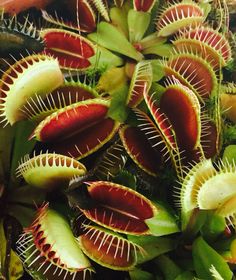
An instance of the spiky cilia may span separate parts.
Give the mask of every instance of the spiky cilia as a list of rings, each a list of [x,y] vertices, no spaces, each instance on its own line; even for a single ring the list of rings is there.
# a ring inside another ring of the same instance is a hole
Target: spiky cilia
[[[59,214],[55,211],[49,208],[48,203],[46,205],[38,209],[36,218],[30,227],[26,228],[24,233],[17,242],[17,248],[26,268],[30,271],[31,267],[40,273],[45,277],[50,268],[54,270],[50,272],[57,277],[64,273],[64,279],[69,279],[69,275],[73,275],[72,279],[77,279],[76,274],[86,274],[87,271],[91,271],[91,265],[89,261],[82,252],[77,241],[72,232],[66,220]]]
[[[218,69],[227,65],[231,58],[231,48],[229,43],[225,36],[219,32],[211,28],[202,26],[195,27],[190,30],[186,29],[179,34],[173,42],[174,46],[180,51],[187,51],[197,53],[205,59],[216,69]]]
[[[161,154],[154,150],[142,131],[138,127],[124,126],[119,130],[119,132],[120,138],[127,152],[136,164],[143,170],[149,174],[153,176],[157,176],[158,172],[158,170],[161,164],[162,158]]]
[[[11,65],[9,63],[9,68],[2,77],[0,84],[0,116],[5,124],[9,123],[12,125],[16,122],[27,118],[27,117],[22,110],[27,103],[28,99],[33,98],[37,95],[44,96],[59,86],[63,83],[63,76],[57,60],[49,56],[43,55],[32,55],[15,62],[15,64]]]
[[[208,98],[215,93],[217,85],[217,79],[216,74],[211,65],[202,58],[195,54],[183,51],[183,53],[177,52],[171,56],[168,61],[163,61],[164,68],[165,70],[166,76],[173,76],[186,86],[196,93],[200,100],[203,102],[203,100]]]
[[[11,17],[8,17],[2,12],[0,16],[0,41],[1,39],[0,53],[1,57],[5,57],[5,58],[9,57],[9,54],[15,57],[20,58],[19,54],[26,55],[29,53],[37,53],[43,51],[44,45],[42,38],[41,38],[37,29],[33,24],[26,16],[25,20],[22,23],[18,20],[16,15]]]
[[[148,62],[144,61],[140,62],[136,65],[134,73],[133,73],[130,87],[127,99],[128,106],[131,107],[136,107],[143,99],[144,93],[148,93],[150,89],[152,80],[152,68],[150,63]]]
[[[195,26],[204,22],[204,16],[203,11],[195,2],[191,1],[185,1],[187,2],[183,2],[172,4],[163,11],[159,17],[156,25],[159,37],[160,36],[168,36],[173,34],[184,28],[192,26]]]
[[[91,4],[88,0],[73,0],[68,3],[68,5],[64,5],[64,14],[61,14],[61,12],[56,10],[53,14],[49,14],[46,10],[43,10],[42,15],[45,20],[60,27],[68,28],[74,30],[78,30],[82,32],[92,32],[96,27],[96,14]]]
[[[53,153],[53,154],[48,153],[44,154],[41,154],[33,157],[25,156],[18,168],[16,172],[19,176],[23,176],[27,183],[35,187],[49,189],[66,187],[72,177],[77,176],[83,176],[86,172],[86,167],[81,163],[69,157],[64,156]]]
[[[137,251],[144,253],[144,251],[141,247],[130,241],[118,234],[106,229],[97,226],[93,226],[85,225],[85,233],[78,238],[81,245],[82,251],[89,257],[103,266],[116,270],[132,270],[137,260]]]
[[[166,115],[170,121],[176,134],[177,139],[180,149],[186,150],[190,150],[194,149],[200,145],[201,123],[200,124],[201,111],[200,104],[196,95],[189,88],[182,85],[179,81],[174,78],[167,80],[167,84],[165,92],[161,95],[160,108]]]
[[[149,229],[145,222],[145,220],[153,217],[158,211],[151,201],[142,195],[133,190],[121,185],[110,182],[102,181],[98,181],[89,184],[88,191],[90,196],[98,205],[87,210],[81,209],[87,218],[107,228],[118,232],[131,234],[138,235],[144,235],[149,233]]]
[[[69,70],[79,70],[77,69],[83,70],[89,68],[90,64],[89,58],[95,55],[95,48],[93,44],[80,35],[73,32],[59,29],[46,29],[41,31],[41,35],[45,43],[45,47],[44,52],[48,55],[55,56],[58,60],[61,68]]]
[[[38,123],[44,119],[48,116],[62,108],[66,107],[78,102],[99,97],[95,89],[89,85],[86,84],[86,81],[77,81],[72,77],[68,77],[61,86],[56,89],[44,97],[36,94],[35,98],[30,98],[25,105],[22,110],[27,117],[33,121]]]
[[[36,137],[37,140],[48,143],[47,146],[50,151],[74,157],[78,159],[82,158],[92,153],[100,148],[113,137],[119,127],[119,123],[107,117],[110,101],[98,98],[96,99],[88,99],[65,107],[53,113],[38,124],[31,137]]]
[[[93,278],[119,278],[142,278],[169,277],[169,267],[173,268],[173,279],[192,278],[206,279],[216,277],[231,280],[232,274],[225,261],[235,263],[235,167],[233,154],[228,155],[230,163],[226,159],[225,144],[234,144],[232,139],[225,141],[222,134],[225,116],[227,126],[233,127],[233,117],[235,85],[225,83],[234,76],[233,69],[234,58],[233,37],[227,24],[228,16],[225,1],[197,1],[186,0],[175,2],[152,1],[60,0],[53,3],[41,13],[48,22],[39,32],[31,23],[32,16],[41,14],[36,9],[29,10],[29,20],[24,20],[24,13],[12,18],[5,15],[0,23],[0,35],[12,35],[2,44],[7,60],[1,60],[0,64],[9,69],[3,73],[0,90],[0,112],[3,123],[10,123],[14,126],[0,130],[0,186],[5,192],[0,201],[5,212],[0,216],[8,223],[6,212],[16,216],[26,224],[28,216],[32,216],[32,205],[41,203],[34,193],[45,193],[44,199],[50,201],[51,209],[46,206],[39,209],[37,219],[29,226],[18,243],[18,251],[26,270],[34,279],[87,280],[91,278],[91,265],[85,255],[91,259],[99,275]],[[25,55],[25,39],[36,41],[40,32],[45,54]],[[74,216],[80,215],[74,226],[77,238],[73,236],[68,223],[57,211],[74,220]],[[14,178],[15,166],[22,154],[28,154],[18,168],[16,173],[24,178]],[[180,211],[175,207],[173,199],[173,185],[178,185],[177,195]],[[23,50],[22,57],[16,44],[7,46],[10,39],[23,41],[18,44]],[[139,261],[139,256],[143,251],[136,243],[147,249],[147,257]],[[182,265],[186,257],[190,259],[192,271],[186,271],[186,264]],[[6,226],[6,238],[9,243],[13,242]],[[32,120],[37,123],[35,128],[28,128]],[[230,112],[222,117],[222,107]],[[27,197],[21,187],[27,184]],[[29,144],[22,141],[31,134]],[[42,0],[33,0],[38,8]],[[17,210],[23,207],[27,209],[23,214]],[[9,263],[6,251],[5,267]],[[33,149],[34,136],[38,141]],[[204,246],[203,238],[211,245]],[[8,54],[8,50],[14,53],[15,58]],[[219,162],[222,154],[224,163]],[[0,274],[8,269],[4,267]]]

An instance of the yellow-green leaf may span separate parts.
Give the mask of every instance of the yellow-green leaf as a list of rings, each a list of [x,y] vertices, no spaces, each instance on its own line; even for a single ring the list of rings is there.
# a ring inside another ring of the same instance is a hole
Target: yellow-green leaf
[[[21,262],[19,258],[13,250],[11,248],[10,253],[10,259],[9,263],[8,272],[7,271],[10,280],[16,280],[23,276],[23,267]],[[5,272],[5,268],[6,252],[7,242],[4,231],[3,224],[3,220],[1,220],[0,225],[0,277],[4,277]]]

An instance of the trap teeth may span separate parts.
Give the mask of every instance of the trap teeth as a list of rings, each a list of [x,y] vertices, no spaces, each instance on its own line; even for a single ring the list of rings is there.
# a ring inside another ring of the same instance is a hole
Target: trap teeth
[[[236,178],[235,171],[234,173],[235,167],[236,166],[231,166],[232,170],[227,170],[227,168],[223,167],[216,175],[210,178],[204,182],[198,192],[197,196],[198,206],[200,209],[204,209],[213,210],[220,208],[229,198],[236,194],[236,190],[234,182],[235,182]]]
[[[16,174],[23,177],[28,184],[35,187],[50,190],[57,188],[67,187],[71,178],[75,176],[81,176],[85,174],[86,170],[85,166],[76,160],[72,158],[57,154],[45,153],[47,154],[41,154],[32,158],[26,156],[22,163],[21,163],[17,169]]]
[[[14,65],[10,65],[10,67],[3,75],[0,84],[0,101],[1,105],[0,112],[0,116],[3,118],[2,122],[9,123],[12,125],[16,122],[27,118],[23,111],[24,107],[30,98],[35,98],[36,95],[45,96],[62,84],[64,79],[57,60],[49,56],[43,55],[32,55],[17,61]]]
[[[160,103],[160,108],[165,114],[168,118],[171,123],[176,134],[178,144],[181,150],[191,150],[195,149],[200,145],[201,125],[201,108],[198,99],[192,90],[187,87],[183,85],[176,79],[172,77],[172,78],[168,80],[168,84],[161,98]]]
[[[167,77],[171,77],[173,76],[178,80],[184,85],[191,89],[198,97],[201,102],[204,103],[204,100],[208,99],[215,94],[217,86],[217,79],[216,74],[214,70],[211,65],[198,55],[186,52],[181,53],[177,53],[172,55],[168,61],[163,61],[163,66]]]
[[[44,52],[48,55],[53,56],[57,58],[61,68],[68,70],[75,71],[88,69],[91,64],[89,58],[95,55],[95,47],[90,41],[78,34],[70,31],[58,29],[46,29],[41,31],[41,35],[45,43],[45,47]]]
[[[197,28],[186,29],[179,34],[172,42],[177,50],[181,52],[185,51],[190,52],[197,54],[202,57],[209,62],[212,66],[216,70],[227,65],[231,58],[231,48],[229,43],[225,36],[217,31],[211,28],[202,26],[198,26]]]
[[[187,226],[193,212],[198,206],[197,198],[197,194],[203,183],[209,178],[213,177],[217,172],[212,163],[211,160],[204,160],[192,166],[187,170],[186,169],[185,175],[182,179],[181,187],[179,195],[179,203],[181,208],[182,222],[182,229],[186,229]]]
[[[233,226],[235,229],[236,225],[236,195],[234,195],[232,196],[222,204],[222,206],[217,209],[216,213],[221,216],[225,218],[228,225],[229,226]]]
[[[70,16],[69,18],[64,16],[64,15],[57,12],[56,10],[54,14],[49,14],[47,11],[43,10],[42,13],[43,18],[50,23],[57,26],[67,29],[84,32],[91,32],[95,30],[96,26],[96,14],[89,0],[79,0],[77,1],[64,2],[68,5],[63,7],[65,12],[65,9],[68,13],[69,11]],[[79,22],[78,23],[77,17],[79,18]]]
[[[144,220],[154,217],[158,210],[154,204],[147,198],[135,191],[125,186],[105,181],[97,181],[92,183],[88,187],[88,191],[92,200],[96,202],[96,205],[86,210],[81,208],[81,210],[87,218],[104,227],[117,232],[136,235],[144,235],[149,234],[149,229]]]
[[[193,27],[198,25],[204,22],[204,15],[202,9],[195,3],[191,1],[187,2],[185,2],[174,4],[166,8],[160,16],[157,21],[156,26],[158,32],[158,36],[162,36],[164,37],[169,36],[187,27]]]
[[[82,251],[90,258],[101,265],[115,270],[124,270],[122,271],[131,270],[135,266],[137,259],[137,251],[143,252],[144,251],[141,247],[130,241],[118,234],[106,229],[96,226],[92,226],[88,225],[90,226],[85,226],[85,233],[78,238],[81,246]]]
[[[149,92],[151,85],[153,76],[152,72],[152,68],[150,62],[147,62],[143,61],[141,62],[140,62],[136,65],[134,73],[133,72],[131,83],[128,94],[127,101],[129,107],[136,107],[143,99],[144,94]]]
[[[63,108],[50,115],[38,124],[31,136],[31,138],[35,137],[39,141],[44,142],[48,150],[75,158],[80,159],[98,150],[114,136],[118,129],[119,123],[110,118],[107,117],[110,102],[107,100],[96,98],[82,101]]]
[[[55,211],[49,208],[48,203],[46,205],[38,209],[36,218],[29,228],[27,228],[23,231],[25,232],[17,242],[17,249],[26,268],[37,271],[34,274],[39,271],[43,274],[46,274],[52,266],[53,270],[52,270],[54,277],[48,279],[60,279],[59,276],[63,273],[65,275],[72,274],[74,280],[77,274],[81,274],[83,279],[87,271],[91,271],[91,265],[89,261],[82,251],[67,222],[64,217],[63,217]],[[67,279],[65,276],[63,279]]]

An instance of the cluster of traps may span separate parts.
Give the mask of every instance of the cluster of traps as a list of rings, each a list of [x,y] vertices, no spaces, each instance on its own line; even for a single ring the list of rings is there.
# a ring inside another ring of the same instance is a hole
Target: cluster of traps
[[[235,132],[236,84],[230,80],[236,67],[235,54],[235,38],[230,31],[227,4],[223,1],[196,1],[186,0],[174,2],[130,0],[118,1],[90,0],[62,1],[57,5],[52,1],[51,6],[43,11],[29,10],[29,14],[25,19],[23,14],[12,16],[10,10],[0,16],[0,56],[4,64],[0,84],[0,121],[4,132],[9,126],[18,138],[14,140],[23,151],[12,152],[11,157],[3,160],[15,163],[19,158],[13,157],[24,154],[8,185],[16,185],[20,189],[25,185],[45,194],[46,204],[37,207],[35,220],[26,227],[17,244],[18,253],[27,272],[35,279],[87,280],[98,277],[91,272],[100,271],[125,271],[125,276],[133,280],[146,279],[166,279],[166,267],[171,263],[175,268],[173,279],[220,279],[231,280],[233,273],[231,265],[236,263],[235,235],[236,219],[236,163]],[[33,202],[19,196],[13,198],[12,204],[32,206]],[[48,24],[39,27],[30,21],[35,12]],[[28,141],[20,141],[21,124]],[[191,263],[189,267],[181,265],[187,256]],[[225,151],[231,143],[231,152]],[[207,253],[208,261],[202,251]]]

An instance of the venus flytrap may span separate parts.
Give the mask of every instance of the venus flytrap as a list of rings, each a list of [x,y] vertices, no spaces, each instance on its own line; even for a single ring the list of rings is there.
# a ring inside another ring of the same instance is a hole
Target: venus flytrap
[[[39,188],[43,188],[48,190],[54,188],[60,188],[67,186],[72,177],[77,176],[83,176],[86,172],[86,167],[79,162],[69,157],[64,156],[53,153],[48,153],[44,154],[41,154],[32,158],[26,156],[16,171],[16,174],[23,176],[26,182],[32,186]]]
[[[8,56],[8,70],[3,73],[0,90],[0,109],[3,123],[13,125],[13,134],[6,128],[5,139],[12,141],[16,129],[20,126],[14,148],[20,151],[10,153],[12,145],[0,147],[7,159],[2,159],[4,183],[7,179],[13,191],[4,186],[6,213],[14,214],[26,226],[24,233],[17,243],[18,251],[25,268],[34,279],[86,280],[101,277],[91,274],[93,263],[96,271],[110,271],[123,271],[133,279],[137,280],[137,270],[143,279],[161,276],[166,279],[215,278],[231,279],[232,271],[226,262],[234,262],[235,254],[233,238],[235,225],[235,165],[226,152],[221,162],[222,148],[233,143],[233,137],[222,141],[222,111],[220,99],[224,107],[224,94],[234,94],[234,85],[225,82],[225,69],[234,56],[225,24],[227,20],[226,6],[213,3],[205,5],[191,1],[163,4],[156,1],[135,1],[71,0],[54,6],[54,12],[42,11],[42,17],[53,24],[53,28],[42,28],[39,39],[37,30],[26,21],[22,24],[14,19],[2,17],[0,35],[16,35],[24,42],[12,46],[16,53],[25,48],[26,39],[33,41],[32,48],[35,54],[20,58],[16,55],[13,66]],[[29,217],[35,209],[37,216],[30,226],[20,216]],[[36,201],[37,207],[32,207],[37,193],[43,194],[43,199],[51,204],[42,204],[41,195]],[[44,54],[38,54],[38,43],[43,42]],[[177,186],[177,208],[174,204],[174,185]],[[72,228],[61,214],[75,221]],[[194,267],[182,264],[187,258],[194,263]],[[15,172],[16,162],[25,154],[29,154],[20,162]],[[24,126],[23,119],[31,120],[32,126]],[[11,169],[11,177],[4,175],[9,164]],[[214,16],[214,7],[219,7],[219,18]],[[221,258],[222,251],[226,251],[230,257]],[[19,134],[24,130],[22,141]],[[21,175],[16,181],[15,173]],[[234,125],[227,119],[227,125]],[[29,135],[30,143],[25,140]],[[227,238],[230,233],[233,240]],[[177,266],[175,258],[180,260]],[[168,273],[171,266],[174,271]],[[223,109],[228,109],[228,102]],[[224,238],[230,246],[225,245]]]
[[[116,270],[132,270],[135,265],[137,261],[137,253],[139,252],[143,255],[145,255],[145,251],[138,245],[124,238],[120,235],[111,231],[100,228],[96,226],[85,226],[85,233],[78,238],[83,252],[89,257],[103,266]]]
[[[8,17],[1,11],[0,20],[0,37],[2,41],[0,49],[0,53],[2,57],[7,57],[10,52],[14,57],[20,58],[19,53],[26,55],[28,53],[37,53],[42,51],[44,47],[44,43],[37,29],[30,20],[26,17],[24,22],[22,23],[19,22],[16,15]]]
[[[47,273],[51,267],[52,268],[54,277],[59,276],[63,273],[65,278],[66,278],[68,274],[72,275],[72,279],[76,279],[76,275],[82,273],[82,277],[86,277],[86,271],[91,271],[91,265],[88,259],[83,254],[76,239],[73,235],[68,223],[63,217],[46,205],[38,210],[37,217],[30,227],[25,229],[25,233],[19,238],[17,245],[18,251],[23,262],[29,272],[33,267],[33,278],[34,276],[34,267],[37,266],[36,275],[42,272],[43,277],[47,277]],[[41,279],[40,275],[38,279]]]
[[[9,64],[9,68],[2,77],[0,85],[0,95],[1,115],[2,121],[6,124],[10,123],[12,125],[17,121],[27,118],[21,110],[27,103],[27,99],[34,98],[36,94],[44,96],[59,86],[63,83],[63,78],[62,73],[59,67],[57,60],[49,56],[43,55],[34,55],[23,58],[19,61],[16,60],[14,65]],[[48,79],[48,83],[42,82],[46,79]]]
[[[180,30],[188,26],[196,26],[203,23],[204,21],[204,15],[203,11],[195,2],[189,1],[183,1],[175,5],[171,5],[165,9],[164,10],[159,17],[156,26],[158,32],[158,36],[162,37],[166,37],[173,34],[177,33]]]

